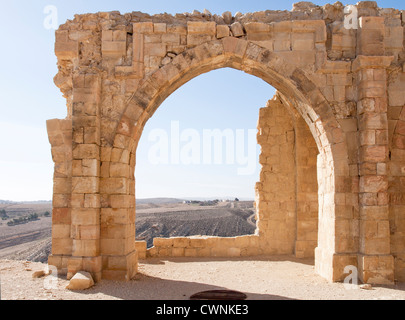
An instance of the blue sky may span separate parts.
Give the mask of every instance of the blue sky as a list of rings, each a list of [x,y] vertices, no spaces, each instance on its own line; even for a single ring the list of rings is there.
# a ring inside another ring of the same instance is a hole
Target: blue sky
[[[294,1],[174,1],[89,1],[79,1],[25,0],[21,1],[1,1],[0,6],[2,14],[0,33],[2,41],[0,56],[2,62],[0,71],[0,199],[19,200],[51,200],[53,167],[45,123],[47,119],[64,118],[66,114],[65,100],[53,82],[53,78],[57,71],[54,49],[54,30],[46,29],[43,24],[47,16],[43,9],[50,4],[57,8],[58,24],[62,24],[76,14],[92,12],[117,10],[122,13],[140,11],[152,14],[165,12],[173,14],[207,9],[212,13],[220,14],[225,11],[244,13],[269,9],[276,10],[290,10]],[[138,149],[136,183],[137,197],[172,196],[226,196],[253,197],[253,186],[258,177],[258,170],[253,174],[246,176],[237,175],[233,165],[151,165],[147,159],[151,143],[148,139],[149,132],[155,128],[170,130],[171,121],[178,121],[180,129],[194,128],[201,133],[203,129],[252,129],[256,127],[258,111],[273,94],[274,90],[259,79],[234,70],[223,69],[199,76],[182,87],[166,100],[148,123]],[[404,2],[400,0],[378,1],[380,7],[405,9]],[[331,1],[316,1],[319,6]],[[176,183],[171,183],[174,176]]]

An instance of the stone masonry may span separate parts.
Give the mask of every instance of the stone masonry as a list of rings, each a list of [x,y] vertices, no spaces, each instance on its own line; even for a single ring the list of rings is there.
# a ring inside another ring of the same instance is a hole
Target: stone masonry
[[[271,254],[293,254],[299,257],[314,257],[316,271],[330,281],[342,281],[347,275],[344,270],[347,265],[357,266],[361,281],[371,283],[391,283],[405,280],[405,55],[404,45],[405,11],[379,8],[375,1],[362,1],[348,11],[340,2],[319,6],[306,2],[296,3],[291,11],[271,11],[215,15],[207,11],[172,15],[160,14],[105,12],[77,15],[56,30],[55,53],[58,59],[58,72],[54,79],[67,101],[67,118],[47,120],[47,127],[55,169],[54,176],[52,227],[52,252],[48,260],[69,278],[80,270],[90,272],[94,279],[131,279],[137,272],[138,259],[151,256],[230,257]],[[260,158],[262,169],[256,188],[257,228],[255,234],[228,238],[195,236],[154,240],[154,247],[146,249],[146,243],[135,241],[135,180],[136,150],[144,125],[168,96],[189,80],[203,73],[226,67],[237,69],[260,78],[278,90],[276,95],[260,110],[257,139],[262,151]]]

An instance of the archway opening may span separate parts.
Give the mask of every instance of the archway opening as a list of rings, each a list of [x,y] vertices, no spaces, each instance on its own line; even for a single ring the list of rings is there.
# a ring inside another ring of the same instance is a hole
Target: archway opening
[[[146,124],[137,148],[136,171],[136,197],[137,201],[136,228],[137,240],[146,240],[148,248],[152,246],[154,237],[180,237],[198,235],[229,237],[254,234],[256,230],[255,185],[260,179],[261,168],[259,161],[260,147],[257,142],[257,130],[259,111],[274,94],[275,90],[261,79],[231,68],[223,68],[200,75],[178,89],[165,100],[151,119]]]
[[[132,97],[118,125],[116,140],[118,147],[122,134],[134,138],[129,145],[129,153],[135,155],[139,139],[147,122],[167,97],[190,80],[209,71],[229,67],[246,72],[263,80],[278,90],[280,97],[284,97],[283,101],[292,106],[306,123],[319,151],[317,158],[318,202],[318,240],[315,252],[315,269],[324,277],[336,281],[344,271],[340,266],[355,259],[355,240],[351,238],[357,222],[353,219],[347,219],[342,214],[344,208],[335,203],[336,192],[344,193],[348,191],[336,182],[342,182],[348,170],[347,147],[343,139],[344,134],[330,106],[310,76],[300,68],[267,49],[250,42],[234,38],[226,38],[222,41],[212,41],[188,50],[172,58],[171,62],[147,75]],[[275,227],[270,221],[262,220],[262,226],[257,234],[233,239],[219,238],[214,241],[204,239],[176,238],[163,239],[159,244],[165,254],[176,256],[184,256],[187,248],[193,249],[189,255],[194,255],[199,251],[195,248],[204,248],[204,256],[234,256],[264,254],[292,254],[295,246],[294,236],[285,241],[275,241]],[[155,249],[154,254],[161,255]],[[349,228],[341,229],[348,224]],[[339,233],[334,232],[339,227]],[[292,230],[294,235],[298,230]]]
[[[172,255],[167,242],[154,242],[152,238],[186,237],[196,235],[205,235],[225,237],[254,234],[262,244],[254,244],[250,250],[239,251],[234,255],[269,254],[294,254],[298,257],[313,257],[318,241],[318,205],[317,160],[318,148],[308,126],[291,101],[259,78],[250,76],[233,69],[219,69],[197,77],[167,98],[145,127],[137,149],[137,186],[137,240],[146,240],[148,248],[156,249],[151,255]],[[240,75],[246,85],[245,79],[253,80],[254,92],[247,90],[235,94],[235,102],[229,101],[234,91],[218,86],[214,81],[232,86],[233,82],[226,80]],[[215,145],[204,150],[204,131],[207,123],[211,132],[215,129],[222,143],[216,147],[221,155],[215,159]],[[207,91],[198,86],[205,78],[217,89],[210,88],[214,103],[208,107]],[[177,98],[192,84],[198,91],[191,91],[190,100]],[[198,193],[204,181],[211,194]],[[249,155],[249,144],[254,146],[254,156]],[[229,157],[229,136],[232,142],[230,161]],[[237,161],[240,146],[239,156],[245,159],[243,163]],[[231,190],[238,190],[238,183],[240,191],[231,195]],[[186,188],[176,190],[176,184]],[[239,129],[239,140],[235,139]],[[212,166],[219,159],[217,167]],[[192,252],[198,256],[198,250]],[[222,174],[222,181],[217,178]],[[251,245],[256,242],[250,239]]]

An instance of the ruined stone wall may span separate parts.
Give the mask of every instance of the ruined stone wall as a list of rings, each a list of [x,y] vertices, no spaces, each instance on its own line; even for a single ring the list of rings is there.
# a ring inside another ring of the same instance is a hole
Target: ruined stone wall
[[[260,110],[258,126],[258,142],[261,147],[261,152],[259,161],[262,166],[260,176],[260,180],[256,185],[256,204],[258,220],[257,225],[260,238],[264,253],[279,254],[290,254],[294,253],[297,228],[296,224],[297,216],[296,208],[297,204],[297,191],[296,189],[297,177],[295,157],[295,149],[296,143],[295,138],[293,121],[288,112],[287,108],[276,98],[268,102],[266,107]]]
[[[263,150],[282,150],[290,155],[279,174],[271,174],[270,163],[264,162],[260,190],[263,203],[259,202],[259,232],[248,241],[253,248],[266,241],[269,252],[294,252],[299,256],[309,256],[315,247],[315,269],[328,280],[343,280],[345,265],[358,266],[360,278],[365,282],[388,283],[405,277],[404,265],[403,182],[405,159],[403,138],[405,94],[404,64],[405,60],[404,41],[405,13],[399,10],[379,8],[374,1],[362,1],[355,6],[357,27],[348,29],[344,7],[340,2],[319,6],[305,2],[295,4],[292,11],[267,10],[260,12],[216,15],[208,12],[176,15],[108,12],[78,15],[61,26],[56,32],[55,52],[58,58],[58,72],[54,79],[67,101],[67,116],[65,120],[53,119],[47,123],[53,158],[55,162],[53,210],[53,247],[49,262],[70,275],[81,269],[92,272],[95,277],[129,279],[136,273],[137,251],[143,245],[135,243],[135,178],[136,148],[145,123],[172,92],[191,79],[205,72],[220,68],[231,67],[261,78],[277,89],[283,105],[288,111],[290,119],[274,124],[262,117],[258,121],[289,133],[284,141],[269,134],[269,145],[261,144]],[[263,182],[276,178],[285,182],[286,188],[277,199],[271,197],[272,187]],[[287,111],[277,106],[278,116]],[[233,255],[239,250],[223,250]],[[315,157],[317,153],[317,171],[315,176]],[[246,240],[242,238],[234,241],[239,244]],[[157,240],[163,247],[166,240]],[[233,244],[226,248],[239,248]]]

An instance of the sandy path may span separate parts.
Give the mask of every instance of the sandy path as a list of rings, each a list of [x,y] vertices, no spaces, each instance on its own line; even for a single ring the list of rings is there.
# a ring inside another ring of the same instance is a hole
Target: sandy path
[[[262,257],[239,260],[183,258],[169,259],[151,259],[140,261],[139,272],[135,280],[124,282],[102,280],[93,287],[87,290],[79,292],[74,292],[64,289],[68,282],[63,278],[58,278],[56,287],[49,289],[43,287],[50,278],[32,279],[32,271],[41,270],[46,266],[40,263],[6,260],[0,260],[1,292],[1,299],[105,299],[109,300],[116,299],[134,300],[151,299],[159,300],[188,299],[194,293],[206,290],[223,288],[237,290],[246,293],[249,299],[263,300],[272,299],[311,299],[320,300],[343,299],[405,299],[405,284],[386,286],[376,286],[371,290],[355,289],[349,290],[341,283],[329,283],[314,272],[313,264],[308,260],[298,260],[294,258],[273,256],[266,259]]]

